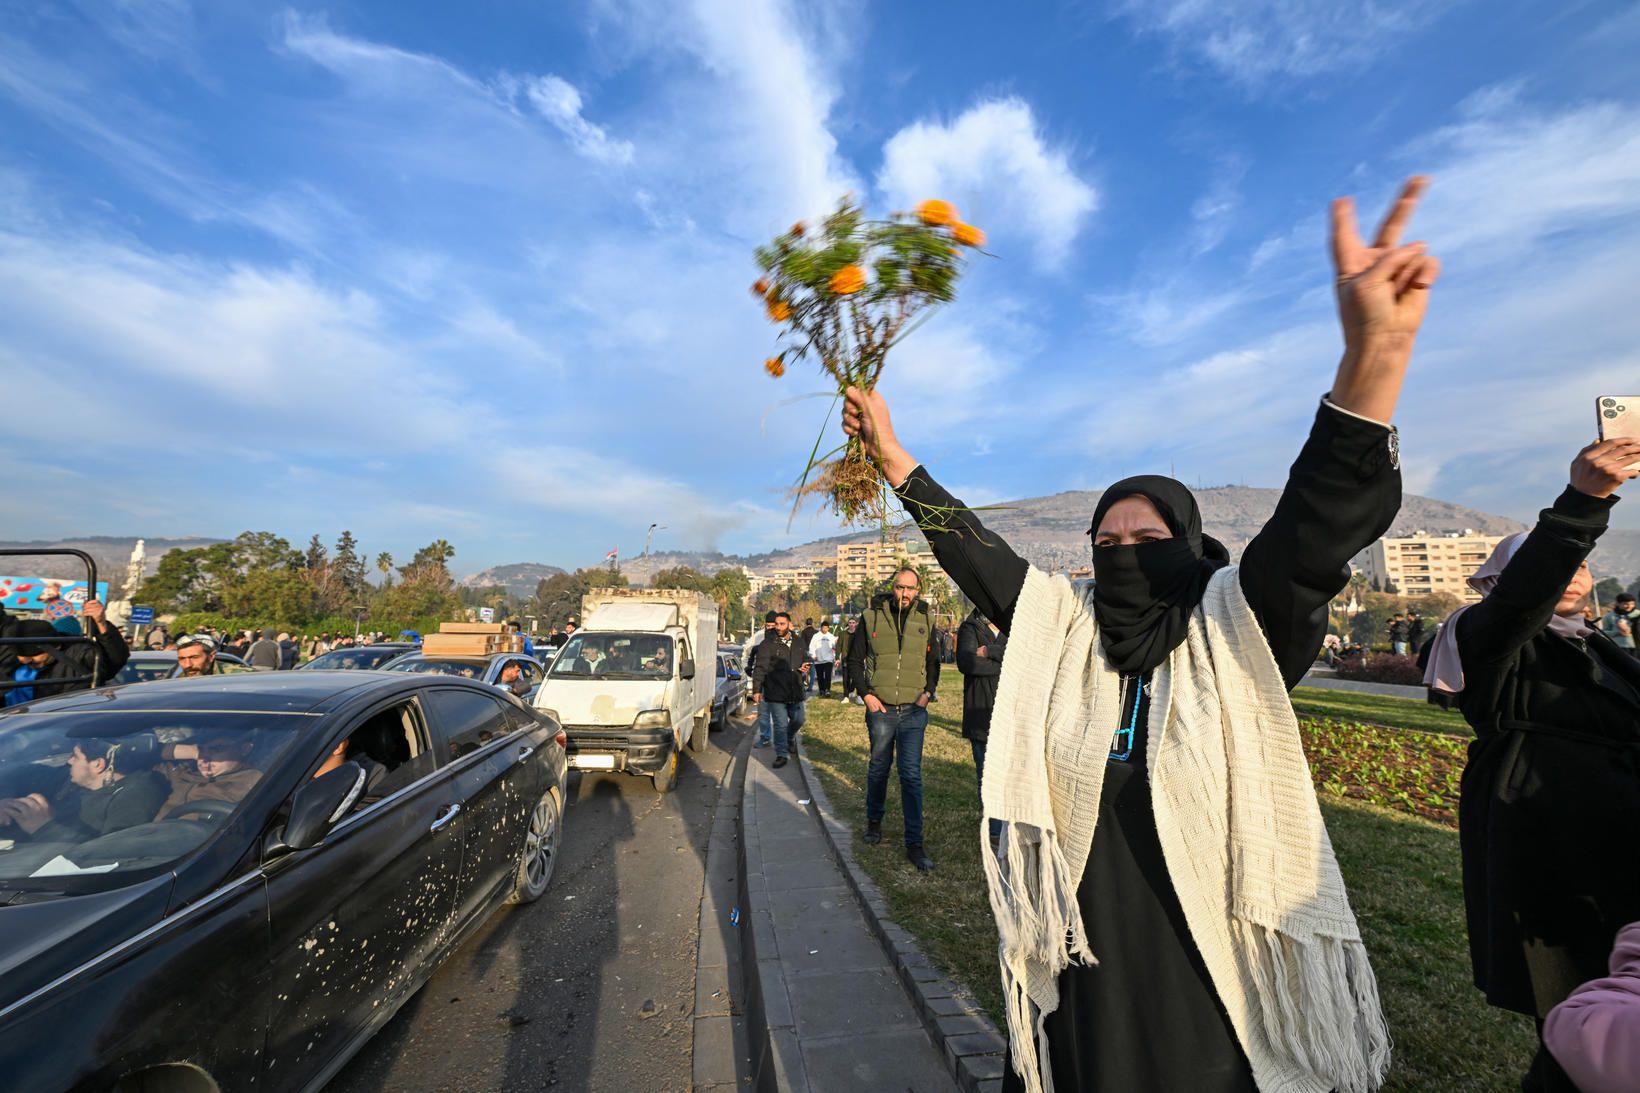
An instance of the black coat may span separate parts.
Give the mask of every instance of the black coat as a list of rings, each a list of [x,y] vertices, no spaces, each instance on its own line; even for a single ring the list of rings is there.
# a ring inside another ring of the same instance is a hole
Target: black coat
[[[960,627],[957,640],[956,663],[964,678],[962,734],[968,739],[983,743],[987,740],[1007,637],[1001,630],[993,635],[984,616],[976,609],[965,618]],[[982,657],[978,652],[982,647],[987,651]]]
[[[753,692],[761,695],[762,701],[787,703],[803,702],[805,698],[804,676],[800,673],[809,663],[808,653],[797,632],[789,632],[790,644],[781,639],[771,630],[753,650]]]
[[[50,638],[34,639],[51,654],[51,659],[40,671],[33,685],[35,699],[90,688],[90,682],[67,684],[55,681],[91,675],[95,669],[99,685],[111,679],[129,660],[130,648],[118,629],[108,624],[100,633],[94,624],[87,622],[87,635],[96,639],[96,652],[90,644],[53,645]],[[14,646],[0,646],[0,676],[10,681],[18,664]]]
[[[1597,632],[1578,642],[1546,630],[1556,602],[1606,525],[1612,500],[1592,498],[1569,488],[1541,518],[1484,601],[1459,616],[1455,624],[1465,676],[1457,706],[1477,732],[1463,777],[1460,816],[1464,887],[1475,981],[1494,1005],[1541,1017],[1576,983],[1604,976],[1617,928],[1640,918],[1640,870],[1634,867],[1640,840],[1640,663]],[[1528,971],[1526,945],[1537,954],[1538,983]]]

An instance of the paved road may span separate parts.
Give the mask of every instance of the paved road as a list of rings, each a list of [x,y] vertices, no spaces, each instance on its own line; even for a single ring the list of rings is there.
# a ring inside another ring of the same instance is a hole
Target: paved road
[[[733,753],[750,724],[749,718],[713,735],[711,748],[686,758],[674,791],[659,797],[645,778],[571,773],[562,855],[549,891],[534,906],[502,910],[444,964],[429,982],[326,1088],[333,1093],[459,1093],[470,1091],[686,1091],[690,1088],[697,926],[710,821]]]

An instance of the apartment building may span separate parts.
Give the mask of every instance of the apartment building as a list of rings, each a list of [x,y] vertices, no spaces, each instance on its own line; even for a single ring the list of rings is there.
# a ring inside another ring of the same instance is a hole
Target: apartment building
[[[1441,592],[1456,595],[1466,602],[1477,602],[1481,596],[1468,586],[1467,580],[1486,560],[1503,537],[1476,533],[1469,528],[1460,532],[1418,533],[1410,536],[1380,538],[1358,557],[1357,563],[1374,588],[1410,596]]]

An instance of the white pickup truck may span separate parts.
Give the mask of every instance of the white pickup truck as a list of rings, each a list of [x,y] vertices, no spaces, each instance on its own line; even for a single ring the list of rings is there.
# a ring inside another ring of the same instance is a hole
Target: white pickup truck
[[[658,792],[667,792],[675,782],[679,755],[685,745],[698,752],[706,747],[714,697],[718,617],[717,605],[709,596],[693,591],[658,589],[608,589],[584,597],[581,626],[560,651],[534,698],[534,704],[565,728],[570,766],[581,770],[610,771],[650,776]]]

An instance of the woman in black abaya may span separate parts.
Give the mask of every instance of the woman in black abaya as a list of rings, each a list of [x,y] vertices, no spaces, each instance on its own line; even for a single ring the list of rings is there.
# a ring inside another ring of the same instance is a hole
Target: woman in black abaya
[[[1213,574],[1231,561],[1223,545],[1203,533],[1195,499],[1184,485],[1163,476],[1141,476],[1120,481],[1104,492],[1093,515],[1093,608],[1105,661],[1121,675],[1121,713],[1115,724],[1089,724],[1086,731],[1109,739],[1095,831],[1076,893],[1076,905],[1098,963],[1073,963],[1058,976],[1058,1006],[1044,1017],[1050,1062],[1042,1081],[1058,1091],[1248,1093],[1261,1087],[1193,938],[1163,856],[1151,797],[1152,759],[1145,737],[1153,674],[1180,645]],[[1312,662],[1324,636],[1327,602],[1346,584],[1348,559],[1386,530],[1401,503],[1398,448],[1391,418],[1438,265],[1419,244],[1399,245],[1425,180],[1413,179],[1403,191],[1370,247],[1360,240],[1349,203],[1334,203],[1333,244],[1345,353],[1271,519],[1243,553],[1238,581],[1287,688],[1296,684]],[[938,563],[983,613],[1011,635],[1008,658],[1018,654],[1012,617],[1027,579],[1027,564],[899,445],[883,395],[850,390],[844,414],[844,431],[861,437],[932,546]],[[1323,1093],[1338,1082],[1264,1065],[1265,1085]],[[1033,1081],[1009,1065],[1003,1088],[1036,1091]],[[1034,1047],[1014,1039],[1011,1055]]]

